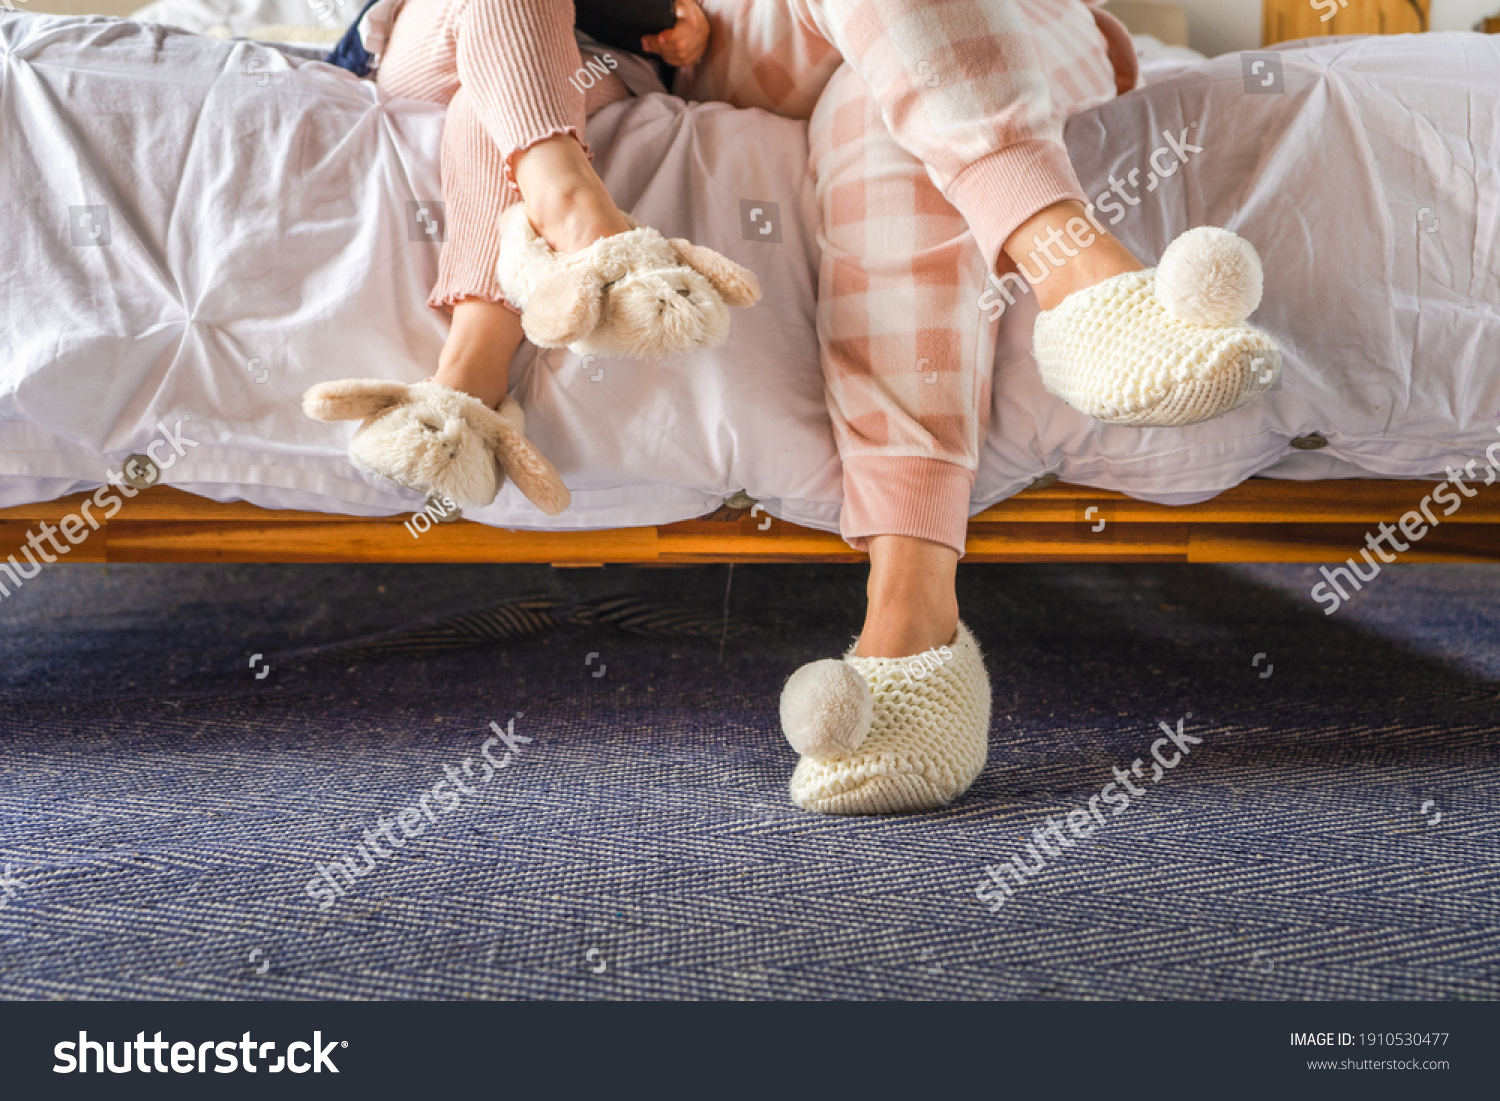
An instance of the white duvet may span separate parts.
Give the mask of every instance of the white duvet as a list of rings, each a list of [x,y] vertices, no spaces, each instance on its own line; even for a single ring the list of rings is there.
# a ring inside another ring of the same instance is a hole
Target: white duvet
[[[375,515],[417,508],[417,496],[357,474],[342,453],[352,426],[315,424],[300,413],[300,394],[315,381],[365,375],[420,381],[435,365],[445,323],[422,303],[436,273],[440,107],[382,99],[369,81],[247,41],[223,41],[146,23],[0,14],[0,185],[5,196],[0,275],[0,504],[18,504],[95,486],[180,418],[193,443],[163,481],[212,498]],[[1005,312],[994,392],[994,417],[972,503],[977,511],[1047,473],[1161,502],[1199,501],[1294,456],[1291,439],[1320,434],[1329,446],[1289,474],[1424,476],[1483,453],[1500,423],[1500,286],[1494,249],[1500,236],[1500,40],[1470,34],[1353,41],[1205,62],[1071,121],[1067,140],[1092,196],[1121,184],[1100,215],[1149,260],[1179,231],[1197,224],[1229,225],[1259,247],[1267,270],[1267,300],[1254,320],[1281,340],[1287,363],[1279,390],[1222,420],[1182,430],[1100,427],[1044,393],[1027,351],[1033,308],[1025,298]],[[471,518],[506,527],[616,527],[694,518],[741,490],[790,520],[836,529],[840,469],[823,403],[814,327],[815,219],[801,123],[654,95],[610,108],[592,120],[589,134],[610,189],[640,220],[715,248],[759,273],[766,296],[756,309],[736,312],[731,341],[716,351],[651,365],[522,350],[512,372],[531,434],[573,488],[574,509],[549,521],[511,488]]]

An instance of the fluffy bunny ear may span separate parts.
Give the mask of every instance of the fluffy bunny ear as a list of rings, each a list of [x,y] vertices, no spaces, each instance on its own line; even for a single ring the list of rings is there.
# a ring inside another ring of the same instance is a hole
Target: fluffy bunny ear
[[[728,305],[742,308],[754,305],[762,297],[758,281],[754,273],[707,247],[696,245],[684,239],[670,239],[669,242],[683,263],[703,275]]]
[[[524,495],[546,515],[555,516],[566,510],[571,502],[571,494],[553,466],[514,425],[521,419],[520,407],[514,398],[507,397],[488,426],[493,434],[496,461]]]
[[[363,420],[386,411],[408,400],[409,392],[406,384],[387,380],[365,379],[348,379],[318,384],[306,391],[303,398],[303,408],[306,415],[318,421]]]
[[[526,299],[522,318],[523,328],[528,338],[539,347],[561,347],[583,340],[597,328],[601,318],[604,284],[598,273],[586,264],[560,264],[558,269],[540,282]]]

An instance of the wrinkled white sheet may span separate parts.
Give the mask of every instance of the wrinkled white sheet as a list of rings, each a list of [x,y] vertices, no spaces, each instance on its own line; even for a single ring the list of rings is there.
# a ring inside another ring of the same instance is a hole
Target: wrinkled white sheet
[[[105,19],[0,15],[0,183],[7,197],[0,289],[0,504],[19,504],[93,486],[181,415],[197,443],[164,481],[215,499],[376,515],[413,509],[417,496],[358,474],[342,455],[352,425],[319,425],[301,416],[299,395],[314,382],[359,374],[420,381],[435,363],[445,322],[423,305],[438,255],[409,203],[439,199],[437,155],[443,112],[428,104],[382,100],[372,84],[260,45]],[[1285,91],[1249,94],[1238,55],[1214,60],[1072,120],[1068,141],[1092,196],[1139,167],[1140,186],[1115,232],[1150,259],[1182,228],[1228,224],[1260,247],[1268,271],[1267,300],[1256,320],[1281,338],[1288,360],[1281,390],[1223,420],[1186,429],[1132,430],[1095,425],[1043,392],[1029,357],[1029,300],[1007,310],[997,365],[994,419],[973,500],[976,510],[1048,473],[1169,503],[1202,500],[1289,456],[1289,439],[1318,431],[1331,442],[1318,469],[1417,477],[1483,452],[1500,420],[1496,262],[1500,44],[1482,36],[1432,35],[1280,51]],[[840,499],[838,464],[823,403],[813,323],[815,222],[802,125],[759,113],[650,97],[605,110],[589,127],[606,182],[641,220],[716,248],[760,273],[766,301],[737,315],[730,343],[717,351],[652,365],[522,350],[512,374],[533,436],[574,489],[574,509],[549,521],[510,488],[472,519],[507,527],[593,528],[659,523],[700,515],[741,489],[789,519],[833,529]],[[1185,128],[1199,151],[1150,193],[1144,184],[1152,153]],[[69,207],[108,207],[110,244],[74,243]],[[744,228],[754,205],[776,216],[779,243]]]
[[[336,42],[364,5],[365,0],[155,0],[131,13],[134,21],[167,24],[202,33],[262,38],[269,27],[273,30],[273,41],[326,49],[330,39]]]
[[[1113,231],[1150,263],[1184,229],[1204,224],[1229,226],[1256,244],[1265,266],[1267,294],[1252,322],[1275,334],[1284,352],[1285,370],[1274,392],[1222,419],[1182,429],[1129,429],[1095,424],[1045,395],[1027,351],[1033,309],[1026,299],[1007,312],[997,362],[994,418],[975,502],[992,503],[1019,486],[1005,475],[1034,461],[1063,479],[1169,503],[1197,502],[1258,472],[1288,475],[1422,477],[1479,455],[1500,434],[1500,186],[1500,38],[1469,33],[1349,39],[1225,57],[1185,66],[1141,90],[1070,120],[1066,139],[1089,196],[1105,195],[1113,177],[1138,206],[1116,195],[1099,209]],[[1149,191],[1153,163],[1170,169],[1170,135],[1202,149]],[[1288,450],[1290,439],[1317,434],[1330,441],[1313,464]]]

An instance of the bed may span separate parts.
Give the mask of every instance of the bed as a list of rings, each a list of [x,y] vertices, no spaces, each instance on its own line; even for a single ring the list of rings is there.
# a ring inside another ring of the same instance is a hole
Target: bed
[[[758,272],[767,295],[721,350],[643,366],[523,348],[512,375],[533,436],[573,488],[574,509],[548,519],[508,487],[492,506],[419,531],[405,523],[424,501],[355,471],[342,454],[350,428],[305,420],[299,395],[314,382],[353,375],[425,378],[442,342],[442,319],[421,305],[435,271],[442,212],[436,157],[443,112],[428,104],[382,100],[373,88],[294,49],[145,22],[0,13],[5,95],[0,97],[0,173],[10,198],[0,332],[0,558],[17,550],[39,524],[65,518],[113,474],[144,487],[72,547],[69,561],[533,561],[566,564],[858,559],[836,536],[840,473],[823,403],[812,315],[816,227],[801,123],[654,96],[606,109],[589,126],[603,175],[624,206],[663,230],[707,243]],[[1500,153],[1500,44],[1479,35],[1340,39],[1208,60],[1176,55],[1147,60],[1148,87],[1071,120],[1067,138],[1081,175],[1116,234],[1149,258],[1191,224],[1226,224],[1257,244],[1271,277],[1257,322],[1281,340],[1287,364],[1277,390],[1225,419],[1185,429],[1134,430],[1093,424],[1043,391],[1027,350],[1033,308],[1024,297],[1003,315],[990,431],[972,501],[970,560],[1335,561],[1356,552],[1366,531],[1414,506],[1448,468],[1483,460],[1500,424],[1500,271],[1493,177]],[[1407,560],[1500,560],[1500,494],[1482,493],[1411,550]],[[755,207],[776,219],[773,241],[745,228]],[[168,463],[159,438],[172,431],[193,441]]]

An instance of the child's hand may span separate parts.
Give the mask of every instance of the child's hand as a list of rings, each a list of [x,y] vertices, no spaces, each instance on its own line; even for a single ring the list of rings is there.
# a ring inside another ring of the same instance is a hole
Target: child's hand
[[[677,0],[675,11],[677,21],[673,27],[656,35],[643,37],[642,48],[645,52],[657,54],[673,67],[685,67],[695,64],[706,50],[710,34],[710,28],[706,16],[695,0]]]

